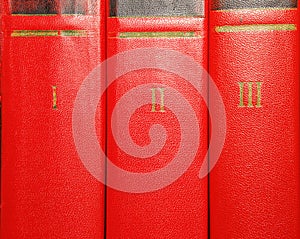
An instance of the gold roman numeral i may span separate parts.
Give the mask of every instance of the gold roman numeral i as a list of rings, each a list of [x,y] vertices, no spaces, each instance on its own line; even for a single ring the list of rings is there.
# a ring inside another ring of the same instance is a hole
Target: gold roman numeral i
[[[57,86],[52,86],[52,93],[53,101],[52,99],[53,102],[52,107],[53,109],[57,109]]]
[[[163,88],[153,88],[151,89],[152,95],[152,108],[151,112],[157,112],[156,110],[157,106],[156,99],[156,92],[159,92],[160,94],[160,108],[159,112],[165,112],[164,101],[164,99],[165,95],[164,96],[165,89]]]

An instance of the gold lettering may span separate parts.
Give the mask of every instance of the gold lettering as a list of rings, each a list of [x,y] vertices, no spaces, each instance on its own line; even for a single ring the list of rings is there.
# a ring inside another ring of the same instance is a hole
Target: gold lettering
[[[52,90],[53,100],[53,104],[52,108],[55,109],[57,109],[57,87],[56,86],[52,86]]]
[[[262,82],[258,82],[256,83],[257,85],[257,101],[256,106],[257,108],[262,107],[261,102],[261,94]]]
[[[239,86],[239,92],[240,90],[239,99],[239,107],[246,107],[245,103],[244,102],[244,92],[245,84],[248,88],[248,98],[247,107],[252,108],[254,107],[253,102],[253,85],[256,85],[256,90],[257,88],[256,95],[256,102],[255,107],[258,108],[262,107],[262,102],[261,104],[262,98],[261,90],[262,88],[262,82],[238,82]]]
[[[253,99],[252,101],[253,97],[253,89],[252,91],[253,82],[248,82],[248,107],[253,107]]]
[[[244,98],[243,100],[244,94],[244,82],[238,82],[240,91],[240,102],[239,107],[245,107],[244,102]]]
[[[152,95],[152,107],[151,112],[156,112],[157,103],[156,102],[156,92],[159,91],[161,97],[160,98],[160,108],[159,112],[165,112],[165,107],[164,103],[165,95],[165,88],[153,88],[151,89]]]

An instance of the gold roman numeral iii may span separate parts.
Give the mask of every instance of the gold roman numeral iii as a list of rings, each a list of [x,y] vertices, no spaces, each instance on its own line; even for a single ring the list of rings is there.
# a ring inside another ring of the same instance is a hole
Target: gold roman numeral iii
[[[262,86],[262,82],[238,82],[239,86],[239,93],[240,91],[239,99],[239,107],[247,107],[251,108],[253,107],[258,108],[262,107],[262,97],[261,92]],[[246,86],[248,89],[247,103],[245,104],[244,100],[245,90]],[[256,87],[256,102],[253,102],[253,88]]]

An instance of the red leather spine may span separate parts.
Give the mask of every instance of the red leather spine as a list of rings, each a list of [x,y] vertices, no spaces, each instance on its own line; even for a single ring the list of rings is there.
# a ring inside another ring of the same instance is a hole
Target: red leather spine
[[[210,75],[216,83],[223,98],[226,110],[227,124],[227,134],[222,153],[216,166],[210,174],[210,234],[212,239],[235,238],[251,239],[270,238],[300,238],[300,230],[299,143],[299,9],[270,8],[268,9],[210,10],[209,45],[210,43],[209,62]]]
[[[3,31],[2,22],[3,8],[3,4],[1,1],[0,6],[0,164],[2,160],[1,153],[2,143],[1,145],[2,139],[2,107],[1,92],[1,88],[2,70],[2,59],[3,41]],[[1,166],[0,168],[0,211],[1,209]],[[0,215],[0,220],[1,220],[1,216]],[[1,231],[1,226],[0,229]],[[0,222],[1,225],[1,221]]]
[[[198,174],[205,155],[207,151],[207,109],[202,97],[192,85],[174,73],[162,70],[168,63],[132,71],[117,78],[108,88],[108,109],[107,113],[108,119],[108,159],[120,168],[132,173],[143,174],[156,172],[170,164],[178,151],[181,143],[181,125],[171,106],[166,103],[163,111],[161,101],[162,93],[167,101],[171,96],[170,92],[172,88],[178,91],[178,98],[182,95],[190,104],[198,119],[200,142],[197,146],[197,152],[192,164],[184,174],[169,185],[153,191],[141,192],[125,191],[111,187],[107,187],[106,238],[208,238],[207,178],[199,179]],[[151,48],[174,51],[189,57],[200,66],[207,69],[207,13],[204,17],[117,17],[109,17],[107,21],[107,52],[108,59],[118,54],[140,49],[147,49]],[[162,148],[157,154],[142,158],[126,153],[116,141],[112,132],[113,126],[117,132],[124,132],[128,126],[131,139],[140,147],[145,147],[151,143],[152,137],[149,133],[150,128],[157,123],[166,129],[166,141]],[[125,116],[120,111],[112,117],[114,109],[118,103],[130,91],[142,86],[147,84],[146,88],[140,89],[131,96],[130,103],[121,105],[121,108],[126,109],[141,97],[148,97],[149,103],[136,109],[132,114],[128,125],[121,125],[117,123]],[[113,75],[121,68],[127,65],[126,61],[116,61],[108,73]],[[153,106],[150,101],[154,94],[158,103]],[[118,175],[112,175],[108,167],[107,176],[109,181],[110,177],[118,177]],[[184,33],[188,33],[196,34],[191,37],[184,37]],[[175,59],[169,59],[169,64],[177,64]],[[139,180],[131,184],[140,184]],[[187,150],[192,145],[186,144]],[[191,130],[188,134],[195,134]],[[177,107],[181,108],[179,101]],[[164,89],[163,93],[158,89]]]
[[[2,103],[1,94],[0,97],[0,164],[2,165],[2,155],[1,151],[2,147],[2,116]],[[1,85],[2,75],[2,50],[0,49],[1,53],[0,51],[0,83]],[[0,214],[1,212],[1,207],[2,203],[1,196],[1,171],[2,166],[0,166]],[[2,45],[2,32],[0,33],[1,35],[1,47]],[[1,223],[1,215],[0,217],[0,225]],[[1,231],[1,226],[0,229]],[[0,20],[1,22],[1,18]]]
[[[75,146],[72,131],[72,113],[76,96],[80,86],[87,76],[105,57],[104,17],[105,6],[102,1],[94,5],[95,9],[94,15],[64,15],[60,13],[53,15],[11,15],[9,1],[4,1],[5,15],[3,20],[4,30],[2,94],[3,103],[2,184],[1,239],[29,238],[33,239],[48,238],[96,239],[104,237],[104,185],[98,181],[86,170],[79,157]],[[97,121],[99,139],[104,141],[104,117],[102,121]],[[94,23],[91,25],[83,25],[84,20]],[[20,0],[19,4],[26,3]]]

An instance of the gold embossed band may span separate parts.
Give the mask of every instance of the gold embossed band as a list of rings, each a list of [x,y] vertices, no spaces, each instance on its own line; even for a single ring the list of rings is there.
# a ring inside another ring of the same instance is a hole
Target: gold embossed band
[[[59,34],[59,32],[58,31],[46,30],[14,30],[11,35],[13,37],[32,37],[49,36],[58,36]]]
[[[120,32],[117,37],[120,38],[172,38],[189,37],[187,38],[194,37],[201,37],[201,36],[200,32]]]
[[[11,34],[12,37],[54,37],[58,36],[69,37],[85,37],[89,35],[89,32],[85,30],[60,30],[62,31],[56,30],[14,30]]]
[[[84,30],[64,30],[62,31],[61,32],[61,36],[66,36],[81,37],[86,37],[88,35],[88,31]]]
[[[226,32],[236,32],[255,31],[293,31],[297,30],[297,28],[295,24],[255,24],[253,25],[229,25],[219,26],[215,27],[215,31],[219,33]]]
[[[25,17],[29,16],[27,17],[34,16],[38,16],[36,17],[40,16],[44,17],[49,16],[57,16],[57,14],[29,14],[15,13],[16,14],[12,14],[12,16],[20,16]]]

